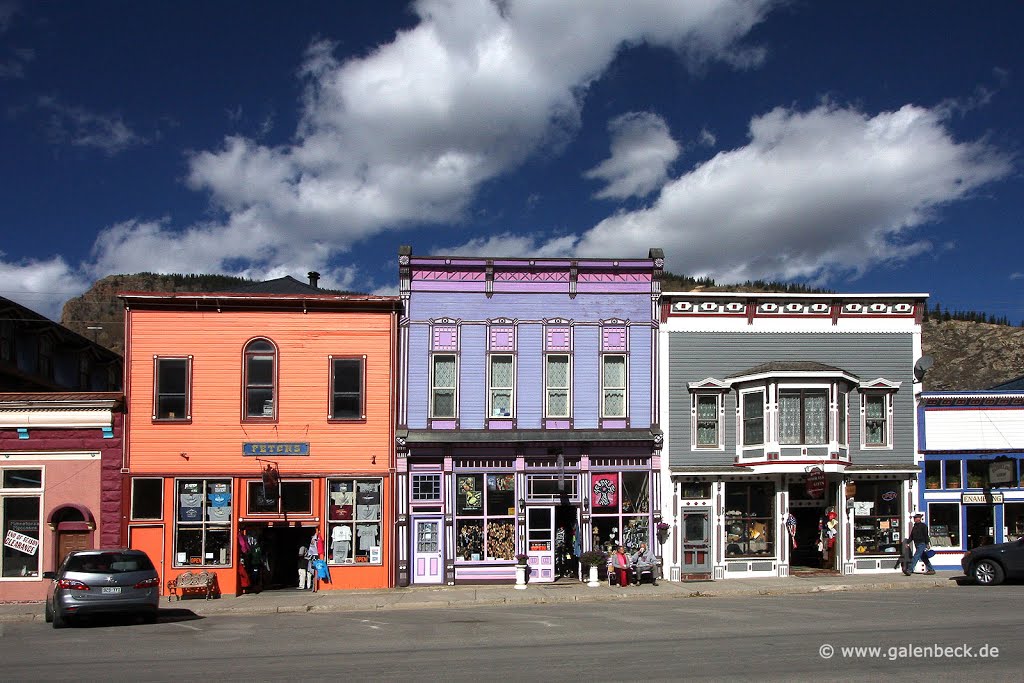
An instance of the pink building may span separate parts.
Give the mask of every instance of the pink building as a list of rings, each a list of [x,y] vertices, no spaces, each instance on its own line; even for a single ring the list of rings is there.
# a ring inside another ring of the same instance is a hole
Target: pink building
[[[0,560],[0,601],[31,601],[44,599],[48,582],[42,579],[42,572],[55,569],[67,552],[78,549],[121,545],[122,449],[123,395],[118,392],[66,393],[0,393],[0,528],[4,537]]]

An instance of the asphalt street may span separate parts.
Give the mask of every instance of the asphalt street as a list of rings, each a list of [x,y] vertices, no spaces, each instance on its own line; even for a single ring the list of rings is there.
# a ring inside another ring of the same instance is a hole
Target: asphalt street
[[[144,625],[126,621],[99,621],[60,631],[40,622],[0,624],[0,659],[5,680],[220,680],[452,680],[456,681],[617,680],[874,680],[895,676],[899,681],[1023,680],[1024,670],[1019,654],[1024,586],[965,587],[950,591],[902,591],[673,599],[618,603],[551,604],[378,612],[314,613],[198,617],[187,609],[163,609],[160,624]],[[880,652],[870,655],[843,652],[848,647],[878,647]]]

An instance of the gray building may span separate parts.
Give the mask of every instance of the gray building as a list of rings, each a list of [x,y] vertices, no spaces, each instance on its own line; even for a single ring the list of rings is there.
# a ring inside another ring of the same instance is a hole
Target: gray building
[[[668,578],[786,576],[803,572],[859,573],[896,570],[896,560],[914,508],[917,466],[915,361],[921,356],[921,319],[926,294],[876,294],[866,295],[687,292],[662,295],[660,358],[662,411],[667,466],[663,468],[664,554]]]

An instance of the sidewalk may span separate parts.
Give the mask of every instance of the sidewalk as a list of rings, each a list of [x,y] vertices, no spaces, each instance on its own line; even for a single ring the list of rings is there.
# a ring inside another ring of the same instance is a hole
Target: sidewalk
[[[222,615],[245,615],[308,612],[372,611],[377,610],[469,607],[477,605],[514,605],[659,599],[786,595],[834,591],[874,591],[904,589],[931,589],[956,587],[960,572],[941,571],[931,577],[921,574],[908,577],[897,572],[871,575],[793,577],[783,578],[733,579],[710,582],[678,582],[660,581],[657,586],[647,584],[637,587],[611,587],[604,583],[596,588],[590,588],[584,583],[571,580],[548,584],[531,584],[524,590],[516,590],[513,585],[422,586],[379,590],[322,590],[316,593],[290,588],[234,597],[229,596],[207,601],[200,597],[188,597],[181,601],[161,599],[161,611],[188,611],[199,616]],[[0,623],[43,621],[42,603],[0,603]]]

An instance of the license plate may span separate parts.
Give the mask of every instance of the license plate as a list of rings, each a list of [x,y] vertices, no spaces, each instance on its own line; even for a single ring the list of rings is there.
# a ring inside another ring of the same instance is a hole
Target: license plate
[[[117,594],[121,593],[121,587],[101,587],[101,594]]]

